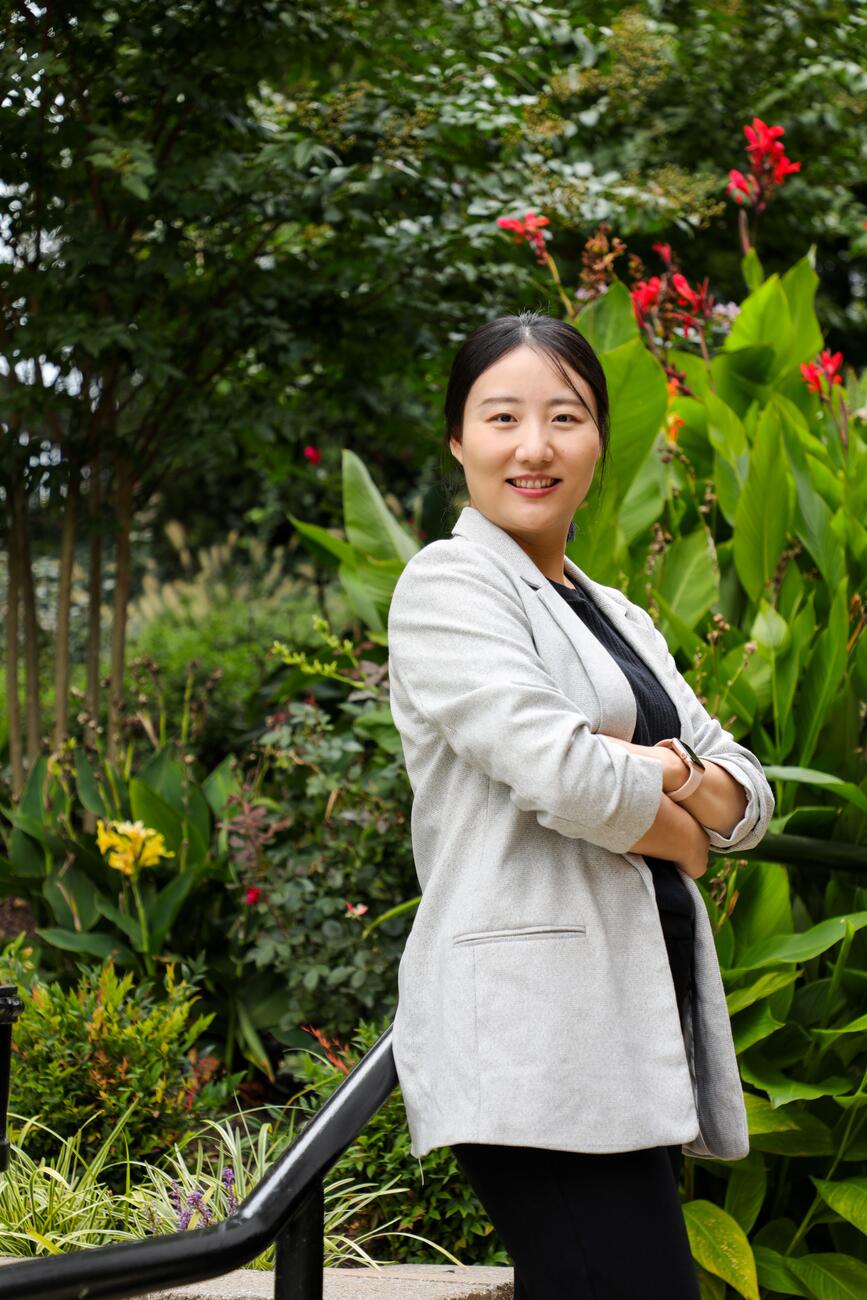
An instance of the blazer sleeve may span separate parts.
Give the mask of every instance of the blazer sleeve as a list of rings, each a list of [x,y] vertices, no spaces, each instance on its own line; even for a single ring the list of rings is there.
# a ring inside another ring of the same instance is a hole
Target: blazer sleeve
[[[727,770],[745,788],[747,800],[743,816],[727,837],[711,827],[704,827],[710,838],[710,847],[722,853],[754,848],[763,838],[775,808],[775,798],[760,761],[749,749],[739,743],[703,706],[692,688],[678,669],[665,639],[646,610],[630,601],[629,609],[650,632],[660,659],[673,682],[691,721],[694,733],[693,747],[699,757],[710,760]]]
[[[398,580],[388,614],[389,673],[393,691],[444,738],[458,756],[508,787],[510,800],[523,811],[534,813],[539,824],[569,837],[584,839],[618,853],[626,853],[654,822],[662,796],[662,764],[638,755],[592,731],[586,714],[557,686],[537,652],[526,613],[509,580],[495,565],[485,565],[459,540],[443,539],[429,543],[411,559]]]

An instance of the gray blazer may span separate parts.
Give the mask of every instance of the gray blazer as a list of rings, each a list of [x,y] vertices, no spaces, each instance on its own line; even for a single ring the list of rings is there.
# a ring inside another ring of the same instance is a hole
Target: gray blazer
[[[392,1044],[415,1157],[456,1142],[489,1142],[602,1153],[676,1143],[691,1155],[733,1160],[749,1154],[747,1118],[709,914],[695,880],[683,875],[696,905],[694,990],[683,1034],[650,869],[642,856],[627,850],[654,822],[662,793],[662,765],[607,741],[607,735],[631,739],[636,717],[635,697],[621,669],[516,542],[476,508],[465,507],[449,537],[431,542],[410,559],[396,585],[388,617],[390,697],[413,793],[411,833],[421,898],[400,962]],[[759,844],[774,810],[774,797],[757,758],[709,715],[685,680],[647,612],[564,557],[564,572],[587,592],[657,674],[677,707],[681,738],[726,769],[747,789],[746,812],[729,837],[709,831],[712,848],[733,853]]]

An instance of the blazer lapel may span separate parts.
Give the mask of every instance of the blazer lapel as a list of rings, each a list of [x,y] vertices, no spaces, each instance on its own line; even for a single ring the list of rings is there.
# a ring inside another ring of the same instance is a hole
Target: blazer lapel
[[[552,586],[521,546],[506,532],[473,507],[465,506],[451,531],[495,551],[535,592],[539,603],[558,624],[579,657],[596,695],[602,720],[600,731],[629,740],[634,732],[636,717],[635,697],[619,665],[583,621]],[[690,742],[692,735],[688,719],[648,634],[629,612],[610,596],[568,556],[564,554],[564,571],[571,581],[581,586],[590,599],[597,605],[656,676],[676,707],[681,726],[680,735]]]

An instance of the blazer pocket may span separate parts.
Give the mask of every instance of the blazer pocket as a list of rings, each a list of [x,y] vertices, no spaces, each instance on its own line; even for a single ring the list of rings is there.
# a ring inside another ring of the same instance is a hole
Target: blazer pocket
[[[570,925],[542,925],[503,929],[496,929],[462,933],[453,937],[452,945],[475,944],[500,941],[573,937],[586,937],[586,924],[572,924]]]

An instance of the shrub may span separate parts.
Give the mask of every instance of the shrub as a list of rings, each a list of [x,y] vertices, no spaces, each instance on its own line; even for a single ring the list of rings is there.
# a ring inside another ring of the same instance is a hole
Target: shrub
[[[0,952],[0,977],[17,985],[25,1008],[14,1029],[11,1089],[14,1110],[41,1119],[63,1137],[77,1133],[95,1113],[100,1117],[85,1130],[81,1152],[88,1157],[99,1147],[131,1100],[138,1099],[125,1128],[125,1139],[138,1156],[164,1151],[204,1117],[224,1108],[241,1075],[217,1077],[217,1059],[196,1047],[213,1016],[192,1014],[198,994],[185,979],[176,980],[173,962],[167,965],[160,999],[156,1001],[151,980],[134,985],[133,971],[119,977],[112,961],[95,969],[82,968],[76,987],[66,990],[39,977],[33,949],[20,936]],[[29,1152],[35,1157],[49,1150],[52,1144],[41,1128],[28,1133]]]

